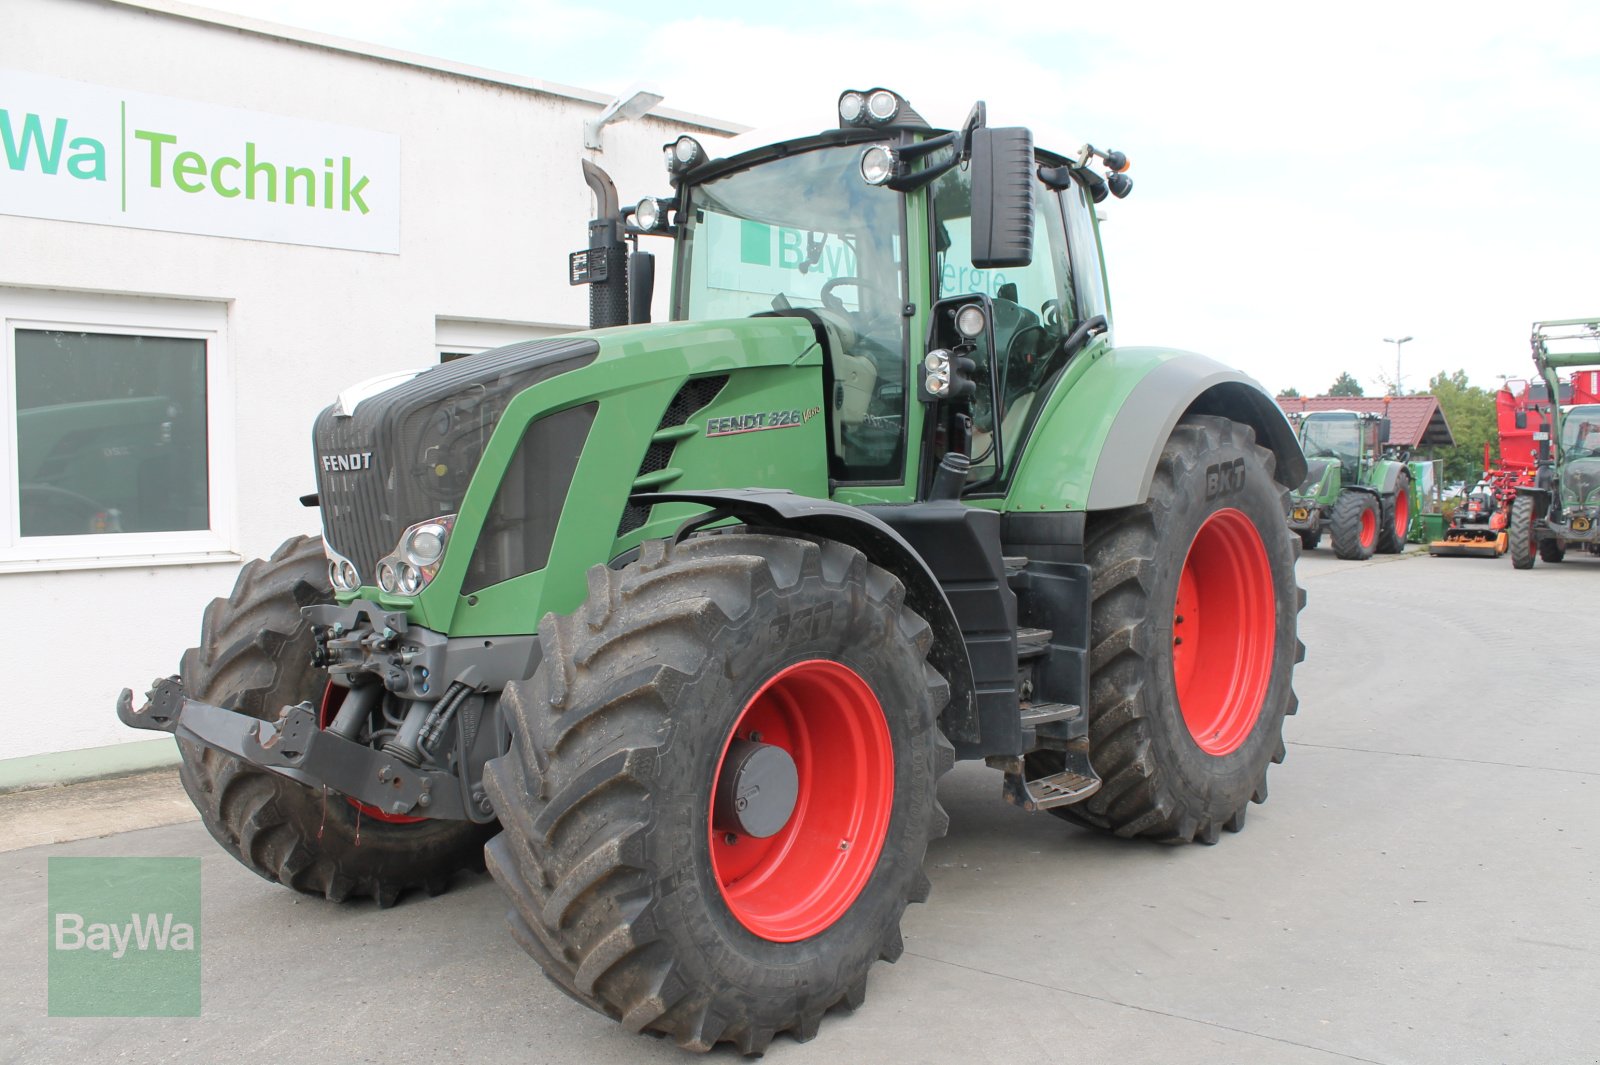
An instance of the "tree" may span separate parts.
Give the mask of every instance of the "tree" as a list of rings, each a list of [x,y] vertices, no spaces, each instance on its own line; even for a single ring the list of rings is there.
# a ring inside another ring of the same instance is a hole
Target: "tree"
[[[1360,383],[1347,372],[1342,372],[1329,389],[1328,396],[1359,397],[1364,396],[1364,391]]]
[[[1291,387],[1280,390],[1279,395],[1282,398],[1301,398],[1301,393],[1296,389]]]
[[[1429,391],[1438,401],[1456,442],[1455,447],[1435,449],[1434,457],[1445,459],[1444,480],[1474,482],[1482,472],[1484,443],[1497,443],[1498,431],[1494,394],[1487,390],[1470,384],[1464,369],[1450,373],[1439,372],[1429,380]]]

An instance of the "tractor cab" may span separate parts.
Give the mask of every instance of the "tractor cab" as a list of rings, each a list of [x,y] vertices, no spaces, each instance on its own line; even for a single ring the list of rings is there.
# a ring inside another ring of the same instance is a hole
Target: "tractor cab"
[[[1357,479],[1363,466],[1379,453],[1383,434],[1383,420],[1374,415],[1345,410],[1311,412],[1304,417],[1300,433],[1301,446],[1308,460],[1322,459],[1335,461],[1342,467],[1345,480],[1349,482]]]
[[[980,102],[959,130],[935,130],[895,92],[844,92],[838,103],[839,128],[714,159],[690,136],[663,146],[673,193],[617,210],[614,225],[592,224],[590,250],[576,254],[574,276],[591,279],[596,225],[615,262],[626,243],[634,287],[654,272],[637,246],[642,235],[672,238],[675,269],[669,316],[675,321],[795,316],[810,321],[824,350],[829,477],[835,485],[906,483],[919,498],[931,494],[934,469],[944,454],[960,454],[966,463],[944,491],[992,495],[1005,489],[1046,392],[1070,358],[1110,326],[1093,204],[1131,191],[1124,154],[1085,146],[1071,157],[1036,149],[1026,128],[990,128]],[[591,302],[630,308],[628,318],[597,319],[595,326],[650,320],[647,305],[616,298]],[[591,166],[587,171],[605,215],[616,194]],[[619,270],[596,286],[623,278]]]

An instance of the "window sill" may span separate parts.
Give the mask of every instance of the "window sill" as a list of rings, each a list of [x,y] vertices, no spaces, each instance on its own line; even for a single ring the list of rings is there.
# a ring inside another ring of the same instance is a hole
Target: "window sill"
[[[20,559],[0,559],[0,575],[19,573],[41,573],[61,571],[99,570],[182,566],[237,564],[243,559],[236,551],[188,551],[142,554]]]

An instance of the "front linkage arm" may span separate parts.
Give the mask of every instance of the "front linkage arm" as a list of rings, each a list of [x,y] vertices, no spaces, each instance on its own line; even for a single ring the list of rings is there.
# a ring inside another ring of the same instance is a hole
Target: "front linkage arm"
[[[275,723],[187,698],[178,677],[156,680],[142,708],[134,709],[132,691],[124,688],[117,701],[117,717],[129,727],[162,731],[215,749],[313,788],[326,787],[391,814],[467,820],[458,781],[448,773],[415,769],[391,755],[319,728],[316,709],[306,702],[282,708]]]

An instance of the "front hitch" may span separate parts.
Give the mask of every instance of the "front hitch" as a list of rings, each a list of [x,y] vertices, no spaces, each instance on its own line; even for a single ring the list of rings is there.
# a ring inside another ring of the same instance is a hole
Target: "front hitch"
[[[178,677],[155,680],[143,707],[134,708],[132,691],[124,688],[117,701],[117,717],[129,727],[168,732],[180,739],[202,744],[312,788],[328,788],[387,813],[445,819],[468,819],[457,780],[448,773],[413,768],[393,756],[320,728],[316,709],[308,702],[282,707],[276,721],[267,721],[186,697]]]

